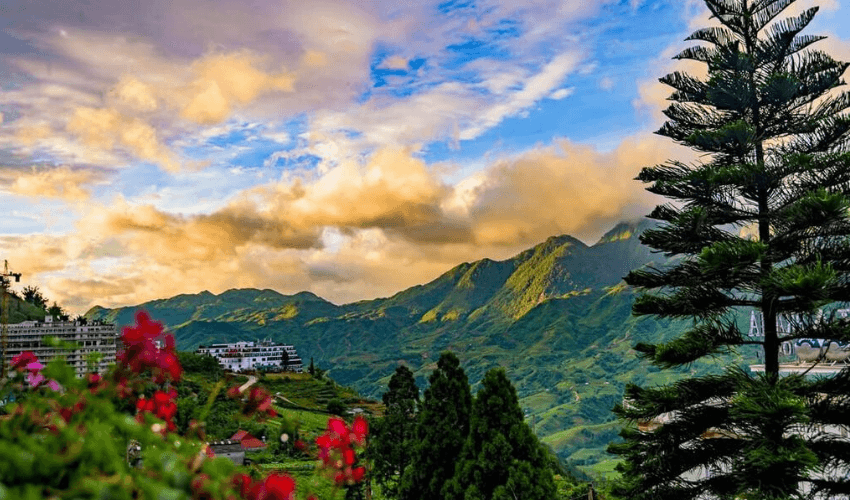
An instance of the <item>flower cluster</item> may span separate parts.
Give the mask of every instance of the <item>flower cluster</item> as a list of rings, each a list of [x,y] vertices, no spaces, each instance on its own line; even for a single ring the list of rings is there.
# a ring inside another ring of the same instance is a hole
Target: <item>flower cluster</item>
[[[292,500],[293,498],[296,485],[294,480],[290,476],[273,473],[263,480],[254,482],[250,477],[244,474],[238,474],[232,477],[232,484],[242,496],[245,500]]]
[[[352,484],[362,481],[366,469],[362,466],[354,467],[357,461],[357,457],[353,448],[354,444],[362,446],[368,433],[368,423],[363,417],[357,416],[349,429],[344,421],[338,418],[329,418],[327,431],[315,441],[319,449],[319,457],[325,468],[330,470],[336,484]]]
[[[166,421],[166,427],[159,429],[163,436],[168,432],[173,432],[177,429],[172,419],[177,414],[177,405],[175,401],[177,397],[177,391],[173,388],[166,392],[157,390],[154,394],[152,399],[146,399],[142,396],[136,401],[136,408],[138,412],[136,417],[138,422],[144,422],[144,413],[152,413],[158,418]]]
[[[27,371],[27,382],[30,388],[37,388],[43,386],[49,387],[55,391],[60,391],[60,386],[56,381],[52,380],[45,382],[45,377],[40,373],[44,366],[38,360],[34,354],[30,351],[25,351],[12,358],[12,368],[19,373]]]
[[[96,417],[109,415],[108,401],[128,410],[135,406],[137,422],[144,422],[146,414],[151,414],[166,424],[156,423],[149,429],[164,436],[176,430],[177,391],[164,383],[180,380],[182,369],[176,356],[173,335],[165,335],[165,347],[158,350],[153,341],[164,334],[162,324],[151,320],[145,312],[138,312],[135,327],[125,328],[121,338],[125,347],[117,356],[118,363],[105,377],[91,372],[82,381],[74,381],[73,376],[61,371],[55,372],[68,391],[53,380],[47,381],[40,372],[44,367],[32,352],[25,352],[13,359],[13,367],[18,374],[26,373],[29,388],[49,387],[58,392],[44,399],[47,394],[34,394],[34,400],[10,406],[15,428],[27,427],[41,433],[46,429],[55,439],[62,440],[63,461],[97,460],[86,441],[85,436]],[[219,465],[204,466],[205,456],[215,457],[207,445],[201,453],[181,454],[191,480],[183,483],[195,500],[294,500],[295,480],[286,475],[274,473],[257,482],[242,473],[225,472]],[[366,469],[358,466],[354,446],[364,444],[368,428],[365,419],[358,417],[349,429],[341,419],[333,418],[328,421],[328,432],[317,440],[321,460],[331,472],[337,486],[349,485],[362,481]],[[152,464],[153,469],[142,472],[146,479],[132,473],[119,480],[133,498],[158,492],[156,484],[177,486],[180,473],[171,466],[158,469]],[[274,417],[271,394],[264,388],[237,386],[226,391],[229,397],[242,399],[242,413],[247,416]],[[114,428],[121,429],[122,439],[130,435],[151,452],[150,463],[155,465],[167,455],[173,456],[181,444],[173,440],[174,450],[168,450],[170,440],[149,439],[149,432],[125,426],[123,418]],[[61,474],[45,471],[38,480],[43,497],[55,498]],[[186,438],[191,439],[192,433],[204,440],[203,424],[192,419]],[[82,479],[75,487],[101,485],[103,477]],[[91,493],[102,497],[105,490],[98,486]],[[149,398],[141,394],[150,394],[150,381],[158,386]],[[76,425],[73,432],[60,432],[65,426]],[[0,465],[12,463],[4,458],[0,447]],[[306,448],[302,441],[295,444],[299,449]],[[99,430],[99,436],[106,436],[108,431]],[[119,476],[110,476],[109,481],[117,481]],[[5,491],[0,484],[0,498]],[[104,422],[95,422],[103,429]]]
[[[96,373],[89,373],[86,377],[87,386],[91,394],[97,394],[104,390],[108,387],[108,382],[104,380],[102,376]]]
[[[272,401],[270,393],[265,389],[258,387],[252,387],[243,402],[243,414],[248,417],[251,417],[258,413],[260,414],[261,418],[268,417],[273,417],[277,416],[277,412],[271,406]],[[245,389],[239,386],[229,388],[226,394],[228,397],[234,399],[239,398]]]
[[[174,336],[170,334],[165,335],[165,346],[161,350],[156,347],[154,340],[162,336],[163,332],[162,323],[152,321],[146,312],[140,310],[136,315],[136,327],[124,327],[121,338],[125,348],[116,355],[117,361],[128,366],[133,373],[140,374],[150,368],[154,374],[154,382],[158,384],[162,383],[168,378],[173,381],[179,381],[182,371],[176,355]]]

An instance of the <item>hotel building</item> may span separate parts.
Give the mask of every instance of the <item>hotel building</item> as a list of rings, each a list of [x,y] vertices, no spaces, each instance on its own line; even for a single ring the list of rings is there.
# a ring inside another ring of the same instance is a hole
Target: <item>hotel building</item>
[[[215,357],[226,370],[237,372],[252,370],[281,370],[299,372],[303,371],[302,361],[293,345],[274,344],[269,338],[261,342],[245,342],[213,344],[206,346],[200,345],[195,353],[209,355]]]
[[[48,315],[44,321],[30,321],[7,325],[7,340],[5,358],[7,368],[12,366],[12,358],[25,351],[31,351],[42,364],[46,364],[58,356],[63,356],[69,365],[75,368],[77,377],[83,377],[87,372],[87,355],[97,351],[103,355],[94,370],[100,373],[104,372],[108,365],[115,363],[118,344],[118,334],[116,325],[95,321],[55,321]],[[51,335],[61,341],[78,343],[79,349],[73,350],[58,349],[43,343],[43,339]]]

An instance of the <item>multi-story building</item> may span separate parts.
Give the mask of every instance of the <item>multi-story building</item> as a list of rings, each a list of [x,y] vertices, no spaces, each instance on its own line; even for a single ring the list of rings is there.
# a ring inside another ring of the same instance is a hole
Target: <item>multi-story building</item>
[[[44,321],[30,321],[7,325],[7,343],[5,357],[7,367],[11,366],[12,358],[24,351],[31,351],[44,365],[58,356],[63,356],[69,365],[75,368],[77,376],[81,377],[87,373],[87,355],[94,352],[102,353],[102,357],[95,369],[98,373],[105,371],[108,365],[115,363],[118,334],[116,325],[97,321],[55,321],[48,315]],[[77,343],[80,348],[72,351],[59,349],[43,344],[43,339],[51,335],[61,341]]]
[[[240,372],[250,370],[282,370],[298,372],[303,372],[302,361],[293,345],[274,344],[269,338],[261,342],[247,341],[232,343],[212,344],[208,346],[199,346],[195,353],[214,356],[225,369],[235,372]]]
[[[816,362],[799,361],[791,363],[780,363],[779,374],[783,376],[794,373],[814,377],[819,377],[836,375],[846,367],[845,361],[823,365]],[[810,439],[829,437],[845,443],[850,443],[850,423],[842,425],[801,426],[793,431],[786,433],[786,437],[794,434]],[[715,464],[710,467],[699,466],[689,470],[679,476],[682,480],[695,483],[703,481],[713,476],[730,472],[729,464]],[[651,420],[637,422],[638,429],[643,432],[652,432],[677,419],[677,411],[660,415]],[[850,471],[844,462],[833,465],[828,474],[824,473],[813,473],[815,479],[828,479],[832,480],[850,477]],[[697,439],[703,440],[719,438],[746,439],[746,436],[725,430],[710,428]],[[805,498],[829,500],[850,500],[850,495],[826,496],[821,494]],[[807,495],[812,494],[812,483],[808,481],[800,482],[801,492]],[[762,364],[749,366],[751,372],[764,372],[766,367]],[[707,403],[721,405],[729,402],[721,400],[714,400]],[[713,500],[717,497],[702,495],[699,500]],[[630,404],[628,400],[624,400],[625,407]]]

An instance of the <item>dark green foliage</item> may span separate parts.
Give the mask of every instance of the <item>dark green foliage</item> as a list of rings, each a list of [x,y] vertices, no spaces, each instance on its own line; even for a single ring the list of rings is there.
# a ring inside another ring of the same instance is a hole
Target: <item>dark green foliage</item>
[[[37,286],[26,286],[22,291],[24,301],[37,307],[41,309],[47,309],[47,305],[48,301],[43,295]]]
[[[816,320],[819,308],[850,300],[850,244],[850,155],[848,151],[850,94],[830,92],[845,83],[840,78],[849,65],[807,47],[824,37],[799,35],[817,13],[816,6],[788,19],[774,21],[794,0],[705,0],[719,26],[700,30],[689,37],[710,45],[689,48],[676,57],[707,63],[709,76],[705,81],[677,72],[660,80],[675,89],[665,115],[670,119],[657,132],[705,154],[706,161],[689,166],[677,161],[643,169],[637,179],[649,184],[648,191],[676,201],[656,208],[650,216],[666,224],[643,233],[641,241],[673,258],[666,267],[635,270],[626,277],[627,284],[656,292],[640,296],[634,303],[633,314],[693,320],[691,327],[675,339],[660,343],[637,343],[639,355],[662,369],[684,367],[705,358],[756,346],[761,352],[766,374],[757,376],[731,367],[718,375],[695,377],[652,389],[626,387],[627,404],[617,406],[614,412],[631,423],[655,421],[659,428],[625,428],[625,443],[610,446],[610,451],[627,459],[618,493],[634,499],[742,498],[781,499],[800,497],[801,483],[815,477],[814,485],[825,493],[839,493],[848,485],[835,466],[848,470],[850,456],[830,433],[819,433],[845,406],[848,385],[810,382],[799,376],[779,377],[779,349],[781,342],[810,337],[840,341],[846,339],[847,323]],[[740,330],[738,318],[750,307],[764,314],[763,338],[749,338]],[[793,333],[777,331],[777,317],[798,313],[802,320]],[[660,426],[663,414],[673,418]],[[748,238],[741,228],[755,232]]]
[[[47,311],[48,315],[52,316],[56,320],[67,320],[67,315],[65,311],[58,303],[54,301],[53,305],[48,308]]]
[[[380,485],[385,496],[398,499],[401,475],[410,463],[410,449],[415,445],[416,417],[419,401],[419,390],[410,369],[403,365],[398,367],[389,382],[388,390],[383,396],[383,402],[386,408],[384,417],[372,425],[372,440],[368,451],[372,459],[372,477]]]
[[[27,302],[19,297],[12,291],[7,291],[5,306],[5,310],[0,312],[7,314],[8,324],[14,324],[26,321],[36,320],[41,321],[45,318],[45,311],[41,308]]]
[[[346,407],[342,400],[337,398],[334,398],[327,402],[327,410],[329,414],[340,416],[345,415]]]
[[[470,416],[472,408],[472,397],[467,377],[460,365],[458,358],[452,352],[443,352],[437,364],[437,368],[429,378],[430,387],[425,391],[417,421],[415,441],[411,451],[410,464],[403,473],[398,497],[405,500],[419,500],[445,498],[445,487],[454,475],[456,461],[461,451],[469,431]]]
[[[201,374],[210,379],[215,380],[223,376],[224,372],[223,368],[215,357],[206,355],[200,355],[190,352],[178,351],[178,358],[181,366],[186,373],[192,373]]]
[[[482,387],[476,396],[470,420],[469,434],[457,462],[453,479],[446,487],[443,498],[458,500],[507,500],[519,498],[530,500],[549,500],[555,496],[555,486],[548,452],[543,448],[524,421],[515,389],[501,368],[489,370],[482,381]]]

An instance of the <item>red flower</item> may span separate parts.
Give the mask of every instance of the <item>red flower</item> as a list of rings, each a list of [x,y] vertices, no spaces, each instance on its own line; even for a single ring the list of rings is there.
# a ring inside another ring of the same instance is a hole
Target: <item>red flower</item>
[[[209,480],[209,476],[205,473],[201,473],[192,480],[191,485],[193,492],[193,500],[212,500],[213,496],[210,492],[206,490],[207,484]]]
[[[251,477],[245,474],[240,473],[233,476],[231,480],[231,484],[239,491],[242,497],[246,497],[250,490],[252,485],[252,481]]]
[[[173,352],[165,351],[160,351],[155,360],[155,366],[158,371],[156,378],[158,384],[164,382],[167,375],[172,380],[179,381],[182,373],[182,369],[176,356]]]
[[[71,408],[63,408],[59,410],[60,415],[62,418],[66,423],[70,422],[71,416],[72,418],[73,413]]]
[[[343,459],[345,464],[349,466],[353,465],[356,459],[355,451],[350,448],[348,448],[343,451]]]
[[[128,385],[128,381],[125,377],[121,377],[116,385],[116,392],[119,398],[123,399],[132,395],[134,390]]]
[[[273,473],[265,479],[264,483],[265,491],[265,496],[261,496],[256,500],[292,500],[295,488],[295,482],[291,477],[284,475],[280,475]]]
[[[18,371],[23,371],[28,364],[38,362],[38,360],[35,356],[31,351],[25,351],[12,358],[12,368]]]
[[[341,437],[347,438],[348,433],[347,431],[347,427],[344,421],[338,418],[330,418],[328,421],[328,431],[329,431]]]
[[[316,439],[316,443],[319,449],[318,457],[323,463],[324,467],[329,468],[334,481],[338,484],[346,483],[353,484],[362,480],[365,470],[361,467],[351,468],[357,461],[357,457],[352,445],[354,444],[363,445],[368,431],[368,426],[365,419],[358,417],[353,424],[350,430],[342,419],[333,417],[328,420],[328,429],[326,433]]]
[[[359,444],[363,444],[368,433],[368,423],[366,419],[361,416],[357,416],[354,420],[352,427],[353,440]]]
[[[151,321],[150,317],[143,311],[139,311],[136,315],[137,326],[124,328],[121,339],[126,347],[117,354],[117,359],[121,365],[128,366],[133,373],[140,374],[148,369],[154,370],[154,383],[161,383],[168,379],[178,381],[182,373],[182,369],[174,351],[175,343],[173,335],[165,335],[165,347],[161,350],[156,348],[153,340],[163,335],[163,323]]]
[[[252,387],[245,402],[242,410],[243,414],[249,417],[258,412],[262,413],[266,416],[275,417],[277,413],[271,406],[272,401],[270,393],[261,387]],[[236,397],[240,393],[238,387],[232,387],[227,392],[228,397]]]

